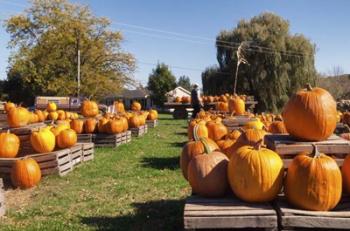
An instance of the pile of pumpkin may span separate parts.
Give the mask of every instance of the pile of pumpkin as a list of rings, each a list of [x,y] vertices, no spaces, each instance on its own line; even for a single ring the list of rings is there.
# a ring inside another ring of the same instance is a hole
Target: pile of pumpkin
[[[248,125],[240,131],[238,130],[228,133],[226,127],[221,123],[220,118],[207,118],[190,121],[188,134],[190,141],[184,146],[181,154],[180,163],[183,175],[189,182],[194,193],[206,197],[221,197],[231,190],[239,198],[248,202],[267,202],[273,200],[283,190],[288,201],[298,208],[309,210],[325,211],[333,209],[341,199],[343,184],[348,193],[350,193],[350,154],[345,158],[341,171],[334,159],[327,155],[320,153],[315,145],[312,153],[303,152],[296,156],[288,167],[286,176],[284,172],[283,161],[277,153],[264,147],[263,142],[266,131],[255,126]],[[299,91],[293,96],[285,106],[282,115],[285,127],[289,134],[302,140],[311,141],[318,141],[327,139],[334,131],[337,121],[336,103],[331,95],[325,89],[308,87]]]
[[[187,104],[191,102],[191,97],[187,96],[183,96],[181,97],[177,96],[176,98],[175,96],[174,102],[176,103],[180,103]]]

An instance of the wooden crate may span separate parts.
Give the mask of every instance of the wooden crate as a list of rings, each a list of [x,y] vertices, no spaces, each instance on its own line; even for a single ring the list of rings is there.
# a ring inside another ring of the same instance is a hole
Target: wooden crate
[[[187,198],[184,210],[184,229],[223,229],[228,228],[232,229],[253,228],[261,228],[267,230],[277,230],[278,226],[276,211],[273,208],[269,203],[265,203],[253,204],[244,202],[234,197],[209,199],[196,196],[191,196]]]
[[[77,134],[77,139],[78,137],[77,141],[80,143],[89,143],[93,142],[93,134]]]
[[[146,123],[149,129],[150,128],[156,128],[154,127],[158,126],[158,120],[152,120],[154,121],[150,120],[147,120]]]
[[[94,143],[82,143],[82,161],[84,162],[94,159]]]
[[[95,147],[117,147],[123,144],[127,143],[131,141],[131,132],[129,131],[128,131],[118,134],[94,134],[93,138],[93,142],[95,145]]]
[[[82,153],[83,155],[83,149],[82,151],[83,145],[81,143],[77,143],[76,145],[71,148],[70,149],[70,158],[71,156],[70,160],[73,166],[80,164],[83,160]]]
[[[41,122],[40,123],[36,123],[27,125],[22,127],[17,128],[13,128],[7,127],[1,128],[2,131],[6,131],[8,130],[12,133],[13,133],[17,135],[27,135],[31,134],[32,131],[38,131],[39,129],[48,126],[45,123]]]
[[[3,180],[4,179],[0,178],[0,217],[4,215],[5,215],[6,210],[5,201],[4,186]]]
[[[148,127],[146,123],[145,125],[139,126],[141,127],[133,128],[130,129],[132,136],[137,137],[139,137],[145,135],[148,131]]]
[[[304,229],[323,230],[321,229],[331,230],[340,229],[349,230],[350,226],[350,197],[345,195],[334,210],[326,212],[310,211],[305,210],[297,209],[287,203],[285,197],[281,196],[274,202],[274,206],[277,212],[280,223],[280,230],[297,230]]]
[[[313,142],[302,142],[297,140],[289,135],[281,134],[275,134],[273,135],[265,135],[265,143],[269,149],[273,150],[279,154],[283,160],[285,168],[286,168],[295,156],[301,152],[307,151],[308,152],[312,152],[313,148],[312,144],[316,144],[320,152],[331,155],[333,157],[334,157],[339,166],[342,166],[345,156],[350,153],[350,142],[333,134],[329,139],[325,141]]]

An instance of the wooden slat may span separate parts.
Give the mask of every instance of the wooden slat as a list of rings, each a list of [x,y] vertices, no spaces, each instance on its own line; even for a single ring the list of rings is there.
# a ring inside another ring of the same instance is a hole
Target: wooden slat
[[[190,216],[199,217],[197,216],[203,217],[210,216],[208,217],[231,216],[248,216],[267,215],[273,215],[277,213],[273,210],[264,210],[260,209],[254,210],[249,210],[245,209],[241,210],[235,209],[231,209],[233,210],[205,210],[189,211],[185,210],[184,212],[184,216]]]
[[[263,204],[240,205],[236,205],[228,203],[215,203],[205,204],[207,203],[200,204],[196,204],[186,203],[185,208],[186,211],[202,211],[202,210],[206,211],[235,210],[249,210],[270,209],[270,206],[267,206]]]

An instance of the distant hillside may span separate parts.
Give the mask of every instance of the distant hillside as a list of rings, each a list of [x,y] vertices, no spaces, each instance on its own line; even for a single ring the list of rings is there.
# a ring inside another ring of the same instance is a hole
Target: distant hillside
[[[319,77],[317,85],[329,91],[333,96],[336,100],[345,99],[350,99],[350,74],[346,74],[339,76],[323,77]]]

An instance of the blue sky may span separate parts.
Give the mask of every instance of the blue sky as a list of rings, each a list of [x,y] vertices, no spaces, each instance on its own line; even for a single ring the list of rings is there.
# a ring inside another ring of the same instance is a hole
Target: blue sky
[[[152,69],[157,62],[163,62],[169,65],[176,77],[187,74],[193,82],[201,83],[200,76],[202,70],[209,66],[216,64],[216,51],[214,43],[215,37],[221,30],[234,28],[240,19],[248,19],[263,12],[267,11],[276,13],[289,21],[292,33],[302,33],[317,45],[316,62],[316,67],[319,72],[328,73],[335,66],[340,66],[346,73],[350,73],[350,45],[349,41],[350,35],[349,23],[350,19],[350,1],[342,0],[333,1],[299,0],[246,0],[242,1],[224,0],[149,0],[145,1],[139,0],[75,0],[74,2],[88,4],[96,15],[108,17],[113,23],[112,28],[123,32],[125,40],[122,45],[124,50],[133,53],[138,61],[138,68],[135,74],[135,78],[145,85]],[[0,0],[0,18],[2,19],[22,11],[28,6],[28,2],[24,0]],[[3,27],[0,30],[0,79],[6,78],[7,59],[11,51],[6,48],[9,37]],[[163,33],[159,31],[167,31],[173,33]],[[190,36],[182,36],[178,34],[184,34]],[[154,28],[158,31],[150,31]]]

